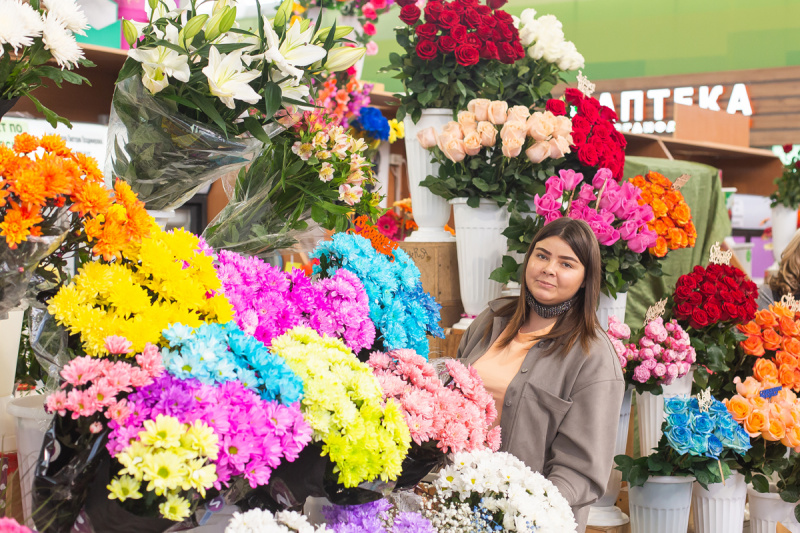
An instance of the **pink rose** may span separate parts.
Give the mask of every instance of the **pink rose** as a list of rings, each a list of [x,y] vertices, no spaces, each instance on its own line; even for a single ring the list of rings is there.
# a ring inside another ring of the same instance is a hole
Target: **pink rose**
[[[544,215],[545,221],[546,224],[563,217],[560,211],[552,211],[550,212],[549,212]]]
[[[611,336],[617,339],[626,339],[630,337],[631,333],[630,327],[626,324],[619,321],[619,319],[612,315],[609,319],[608,329],[607,333]]]
[[[583,181],[583,175],[572,170],[568,169],[564,169],[559,171],[559,175],[564,181],[566,191],[567,190],[572,190],[576,188],[578,184]]]
[[[598,217],[590,222],[588,222],[590,227],[593,231],[598,240],[599,244],[603,246],[612,246],[619,238],[619,231],[614,228]]]
[[[454,138],[459,139],[463,139],[464,135],[464,131],[459,123],[455,121],[449,121],[442,129],[442,134],[448,135]]]
[[[369,36],[372,36],[376,34],[376,29],[375,25],[371,22],[366,22],[363,26],[364,33]],[[384,1],[386,0],[381,0]]]
[[[632,237],[627,242],[629,249],[635,253],[645,253],[643,252],[648,249],[649,237],[642,233]]]
[[[467,105],[467,109],[471,112],[475,114],[477,121],[488,121],[488,111],[491,101],[487,99],[481,99],[474,99],[470,101]]]
[[[653,371],[653,372],[657,377],[661,377],[665,375],[666,373],[666,367],[663,363],[658,363]]]
[[[374,41],[369,41],[365,46],[365,55],[371,56],[377,54],[379,49],[378,44]]]
[[[479,153],[481,146],[481,135],[476,131],[470,131],[466,133],[463,140],[465,148],[466,155],[473,156]]]
[[[660,343],[665,341],[668,337],[668,333],[664,327],[663,323],[663,319],[660,317],[654,320],[650,321],[645,327],[645,334],[656,342]]]
[[[497,136],[497,131],[494,125],[487,121],[480,121],[477,125],[477,131],[480,135],[481,141],[481,145],[485,147],[491,147],[495,145]]]
[[[625,346],[623,342],[616,338],[610,338],[611,342],[613,347],[614,347],[615,351],[618,355],[623,356],[626,350]]]
[[[378,10],[383,9],[387,7],[387,0],[371,0],[372,5],[373,4],[374,8]]]
[[[545,194],[551,196],[559,198],[563,196],[564,188],[564,182],[560,177],[556,176],[551,176],[547,181],[545,185],[546,186],[546,190]]]
[[[602,188],[605,183],[609,180],[613,180],[613,174],[610,169],[604,168],[600,168],[595,175],[592,181],[592,185],[598,190]]]
[[[625,355],[618,355],[618,359],[622,368],[625,368],[627,364],[628,360],[623,356]]]
[[[535,164],[541,163],[545,159],[549,157],[550,151],[550,144],[546,141],[541,141],[535,143],[530,147],[526,150],[526,155],[531,162]]]
[[[417,133],[417,139],[421,145],[425,149],[430,149],[437,145],[436,133],[435,128],[429,127],[422,130]]]
[[[365,18],[372,20],[377,20],[377,15],[375,7],[371,2],[368,2],[362,6],[362,12]]]
[[[622,239],[628,241],[636,235],[639,228],[638,224],[634,221],[630,220],[626,220],[619,228],[620,236]]]
[[[653,359],[655,356],[654,352],[653,352],[652,348],[644,348],[639,351],[639,359],[643,360]]]
[[[547,213],[554,211],[560,212],[562,206],[560,198],[553,197],[546,194],[540,197],[537,193],[534,198],[534,204],[536,207],[536,213],[539,215],[544,215]]]
[[[503,101],[492,101],[488,107],[487,115],[490,122],[496,125],[501,125],[505,123],[507,119],[508,103]]]
[[[642,360],[641,366],[643,366],[649,370],[651,371],[655,369],[655,368],[658,363],[655,359],[651,358],[647,358]]]
[[[477,123],[476,116],[473,112],[467,111],[458,111],[458,123],[465,134],[471,131],[477,131]]]
[[[594,192],[594,188],[589,183],[584,183],[581,187],[578,197],[580,199],[588,204],[592,201],[597,200]]]
[[[502,152],[505,157],[512,158],[519,156],[521,152],[523,141],[513,137],[506,140],[502,141]]]
[[[681,360],[677,357],[678,355],[676,351],[669,349],[665,350],[661,356],[662,361],[665,363],[669,363],[675,360]]]
[[[444,143],[440,146],[445,156],[452,161],[457,163],[463,161],[466,155],[466,148],[463,139],[451,138],[448,137]],[[442,136],[440,136],[441,141]]]
[[[650,379],[650,374],[649,370],[642,365],[640,365],[635,368],[633,375],[634,380],[640,383],[645,383]]]

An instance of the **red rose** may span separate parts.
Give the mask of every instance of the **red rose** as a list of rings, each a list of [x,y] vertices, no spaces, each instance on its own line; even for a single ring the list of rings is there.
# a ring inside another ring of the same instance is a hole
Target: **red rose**
[[[470,8],[466,9],[463,15],[463,19],[466,24],[469,28],[475,29],[479,27],[482,23],[482,16],[475,10]]]
[[[493,34],[493,27],[488,25],[484,22],[481,22],[481,23],[476,30],[479,35],[483,35],[487,36]]]
[[[452,37],[448,35],[444,35],[439,38],[438,43],[439,48],[442,52],[447,53],[453,52],[457,45],[456,41]]]
[[[513,27],[506,24],[498,23],[495,29],[499,30],[499,31],[502,36],[502,41],[511,41],[513,34]]]
[[[710,323],[708,316],[704,310],[698,308],[693,309],[689,323],[690,326],[695,329],[700,329],[706,326]]]
[[[492,18],[493,22],[494,21],[494,17],[492,17],[492,9],[487,6],[482,4],[475,7],[476,11],[483,16]]]
[[[467,36],[466,42],[465,44],[476,47],[479,51],[483,47],[484,43],[478,36],[477,34],[473,33],[469,33]]]
[[[418,37],[422,39],[429,40],[433,39],[436,35],[438,31],[436,24],[425,23],[415,28],[415,32]]]
[[[476,0],[457,0],[458,3],[466,7],[469,7],[474,8],[478,6],[480,1]]]
[[[546,104],[546,110],[552,113],[557,116],[566,116],[566,104],[562,100],[558,99],[549,99]]]
[[[573,88],[566,88],[565,93],[566,102],[572,105],[577,105],[577,103],[585,98],[582,92],[577,89]]]
[[[786,144],[784,145],[783,146],[783,151],[788,154],[789,153],[792,151],[793,147],[793,145],[791,144]]]
[[[592,134],[593,138],[599,138],[606,147],[614,129],[608,122],[601,121],[595,124],[592,130]]]
[[[494,42],[490,41],[486,41],[480,50],[481,58],[496,60],[499,59],[499,52],[497,47]]]
[[[513,25],[513,17],[508,13],[502,10],[494,11],[494,16],[497,21],[505,25]]]
[[[715,323],[720,320],[722,312],[719,306],[715,303],[711,302],[704,307],[704,311],[706,312],[709,322],[710,323]]]
[[[701,276],[705,274],[706,270],[701,266],[700,265],[696,265],[693,269],[692,273],[695,275]]]
[[[467,30],[465,26],[459,25],[451,29],[450,33],[451,37],[455,40],[457,44],[465,44],[467,39]]]
[[[687,300],[692,293],[692,290],[686,287],[682,286],[676,288],[675,295],[675,301],[681,303]]]
[[[425,11],[426,22],[438,22],[440,16],[444,8],[441,3],[434,1],[429,1],[425,8],[424,13]]]
[[[478,48],[465,44],[457,47],[455,53],[456,60],[459,65],[466,66],[471,66],[477,64],[480,59]]]
[[[676,306],[675,311],[677,318],[683,320],[690,318],[692,314],[693,307],[687,303],[683,303]]]
[[[406,6],[407,5],[416,4],[416,0],[397,0],[397,2],[396,3],[402,7]]]
[[[579,148],[578,155],[578,159],[583,163],[588,166],[595,166],[598,162],[598,155],[596,149],[592,145],[587,143],[583,145]]]
[[[441,13],[437,22],[440,28],[448,30],[451,29],[460,23],[461,19],[457,13],[451,9],[445,8]]]
[[[600,106],[599,115],[600,113],[600,118],[607,121],[612,122],[616,121],[618,117],[617,116],[616,112],[612,109],[606,106]]]
[[[409,25],[414,25],[419,19],[421,15],[420,9],[414,4],[410,5],[407,5],[402,8],[399,16],[400,20]]]
[[[578,111],[592,124],[596,123],[600,118],[599,111],[599,102],[593,98],[589,97],[581,100],[577,103]]]
[[[430,60],[434,59],[437,55],[437,48],[436,44],[432,41],[428,40],[422,40],[417,43],[416,52],[419,58],[425,60]]]
[[[796,167],[794,168],[800,169],[800,160],[799,160],[797,161],[796,161],[794,165]]]
[[[525,55],[525,51],[519,40],[518,30],[514,29],[514,36],[512,39],[512,46],[515,52],[515,60],[522,59]]]
[[[614,139],[619,146],[623,148],[627,146],[627,141],[624,136],[621,132],[615,129],[613,136]]]
[[[498,48],[500,61],[505,64],[511,64],[515,62],[515,55],[513,47],[509,43],[505,42],[500,42]]]
[[[694,307],[701,305],[703,299],[700,293],[696,292],[692,292],[690,296],[688,297],[687,302],[688,303]]]
[[[451,9],[456,13],[460,15],[464,13],[467,8],[466,6],[459,2],[454,1],[447,4],[449,7]]]
[[[487,0],[487,4],[490,8],[494,10],[499,9],[508,2],[506,1],[508,0]]]
[[[706,281],[701,284],[700,289],[701,293],[707,296],[712,296],[716,294],[717,290],[716,285],[710,282]]]
[[[494,27],[492,31],[492,35],[491,39],[494,41],[499,44],[500,43],[504,41],[503,34],[500,28],[500,25],[498,25]]]

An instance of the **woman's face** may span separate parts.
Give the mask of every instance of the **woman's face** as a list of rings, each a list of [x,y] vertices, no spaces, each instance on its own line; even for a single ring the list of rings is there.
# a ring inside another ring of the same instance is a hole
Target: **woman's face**
[[[585,268],[571,248],[563,239],[557,236],[553,236],[542,240],[537,243],[529,259],[525,273],[527,287],[536,300],[545,305],[553,305],[561,303],[573,297],[584,284]]]

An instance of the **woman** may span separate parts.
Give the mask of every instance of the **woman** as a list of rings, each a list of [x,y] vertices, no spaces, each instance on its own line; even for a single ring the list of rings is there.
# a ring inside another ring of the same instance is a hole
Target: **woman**
[[[572,507],[580,533],[584,533],[590,504],[602,496],[606,488],[613,463],[615,440],[624,389],[622,371],[613,347],[596,320],[596,309],[601,283],[601,261],[598,243],[591,229],[584,221],[561,218],[546,225],[535,237],[525,257],[520,298],[494,300],[464,334],[457,354],[476,369],[497,403],[503,450],[513,454],[553,482]]]
[[[760,287],[757,302],[759,309],[767,309],[771,303],[779,302],[784,294],[792,294],[796,300],[800,300],[800,230],[798,230],[782,253],[778,272]]]

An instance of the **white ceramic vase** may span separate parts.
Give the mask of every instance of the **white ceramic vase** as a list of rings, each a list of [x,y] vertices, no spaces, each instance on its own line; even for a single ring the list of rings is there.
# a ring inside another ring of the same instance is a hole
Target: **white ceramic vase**
[[[466,329],[476,316],[486,309],[490,301],[499,297],[502,290],[502,285],[489,279],[491,272],[501,266],[502,258],[507,251],[507,240],[501,233],[508,227],[509,211],[503,207],[498,207],[497,203],[491,200],[481,200],[478,208],[468,207],[466,198],[457,198],[450,201],[454,210],[460,291],[461,298],[466,316],[452,327],[456,329]],[[414,208],[415,220],[417,210]]]
[[[773,255],[775,262],[771,268],[777,269],[780,265],[781,255],[793,237],[797,229],[797,210],[779,204],[778,206],[771,208],[772,240],[773,244]]]
[[[640,452],[643,457],[651,454],[661,438],[662,434],[661,427],[665,418],[664,411],[664,398],[690,395],[693,379],[693,368],[686,375],[673,381],[673,383],[662,387],[663,395],[654,395],[648,392],[636,395],[638,419],[639,423]]]
[[[422,115],[418,123],[414,124],[410,117],[406,116],[404,120],[406,156],[410,191],[414,220],[419,227],[405,241],[410,242],[451,242],[455,239],[443,228],[450,218],[450,207],[445,199],[432,193],[428,188],[418,185],[429,175],[438,175],[440,164],[431,162],[432,154],[426,149],[422,147],[417,138],[417,133],[429,127],[433,127],[438,131],[452,119],[452,109],[431,108],[422,110]]]
[[[708,489],[704,489],[695,481],[692,494],[692,503],[694,515],[694,524],[696,533],[742,533],[745,504],[747,494],[744,476],[737,472],[733,472],[732,476],[725,480],[725,483],[717,483],[708,485]]]
[[[12,394],[14,385],[17,361],[19,353],[19,346],[22,328],[22,324],[24,313],[23,309],[13,309],[8,311],[7,318],[0,320],[0,397],[8,396]]]
[[[780,523],[788,528],[795,527],[796,522],[793,516],[794,508],[796,504],[783,501],[777,493],[762,493],[755,491],[751,486],[747,486],[747,497],[749,502],[750,516],[750,533],[775,533],[777,524]]]
[[[615,316],[620,322],[624,322],[625,318],[627,299],[627,292],[617,294],[616,298],[613,299],[601,292],[598,303],[597,312],[597,316],[601,326],[604,330],[608,330],[608,321],[610,316]]]
[[[588,524],[594,526],[607,527],[624,525],[629,522],[629,517],[615,505],[621,489],[621,472],[613,467],[612,469],[606,491],[603,497],[590,507],[589,513]],[[614,455],[620,455],[626,452],[627,439],[630,419],[632,395],[633,389],[629,387],[625,393],[620,412]]]
[[[630,488],[629,500],[630,506],[631,533],[687,533],[692,496],[693,477],[665,476],[651,476],[643,486]]]

